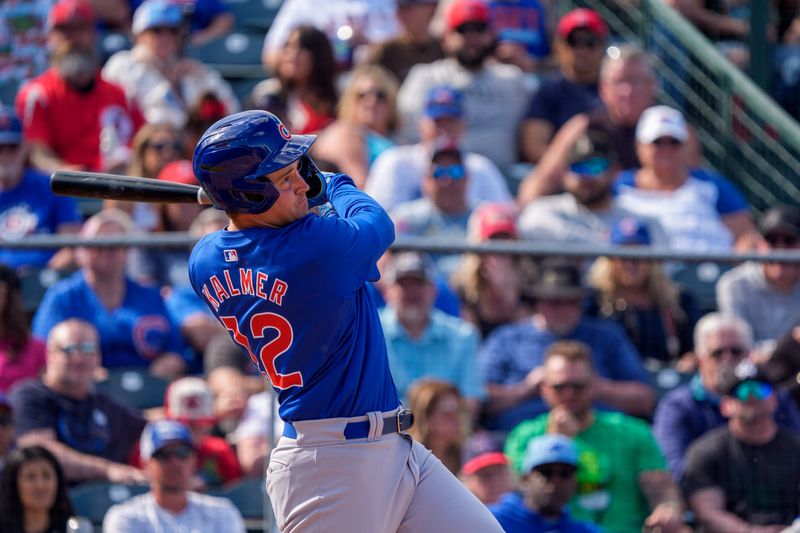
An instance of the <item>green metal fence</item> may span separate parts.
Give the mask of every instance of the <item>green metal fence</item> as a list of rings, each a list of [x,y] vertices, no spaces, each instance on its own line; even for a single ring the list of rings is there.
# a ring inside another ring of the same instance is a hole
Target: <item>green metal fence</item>
[[[565,11],[574,7],[589,7],[596,10],[606,19],[613,33],[623,39],[637,41],[653,53],[661,85],[660,102],[682,109],[698,132],[706,162],[732,180],[740,187],[753,206],[759,211],[778,202],[800,204],[800,126],[781,108],[743,73],[726,60],[711,42],[690,23],[660,0],[641,0],[641,9],[624,8],[619,5],[630,3],[625,0],[569,0],[558,4]]]

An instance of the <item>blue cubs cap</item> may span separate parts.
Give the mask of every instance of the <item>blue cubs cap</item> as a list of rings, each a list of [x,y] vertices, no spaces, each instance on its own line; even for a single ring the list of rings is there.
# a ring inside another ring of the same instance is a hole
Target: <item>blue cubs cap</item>
[[[463,114],[462,96],[460,92],[448,86],[432,88],[427,95],[424,112],[427,117],[434,119],[446,117],[452,117],[461,118]]]
[[[160,420],[151,422],[145,426],[140,439],[140,455],[142,459],[147,460],[151,458],[155,453],[170,444],[177,443],[181,443],[193,448],[194,446],[189,429],[183,424],[177,421],[171,420]]]
[[[180,6],[168,0],[147,0],[136,9],[133,16],[132,27],[132,34],[137,35],[152,28],[163,27],[179,27],[183,21],[183,13]]]
[[[573,466],[577,466],[578,462],[578,453],[577,448],[573,440],[562,435],[550,434],[533,438],[529,443],[527,447],[523,462],[523,473],[530,473],[534,468],[547,464],[559,463]]]
[[[22,126],[20,121],[11,107],[3,106],[0,110],[0,144],[5,145],[21,144],[23,136],[22,131]]]
[[[650,245],[652,241],[649,230],[646,224],[640,220],[632,217],[623,217],[612,226],[609,239],[611,244],[618,245]]]

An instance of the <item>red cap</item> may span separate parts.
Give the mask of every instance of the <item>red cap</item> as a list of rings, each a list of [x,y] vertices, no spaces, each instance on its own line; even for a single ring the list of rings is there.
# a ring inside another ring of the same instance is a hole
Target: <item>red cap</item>
[[[94,11],[91,6],[84,0],[59,0],[51,9],[48,15],[47,24],[49,29],[59,26],[71,24],[83,23],[89,25],[93,25],[95,21]]]
[[[556,33],[560,38],[565,39],[576,29],[585,29],[603,39],[608,38],[608,28],[605,22],[597,12],[586,8],[579,8],[568,12],[559,21],[557,26]]]
[[[463,24],[471,22],[479,22],[488,24],[490,19],[489,9],[486,3],[480,0],[456,0],[451,3],[446,15],[446,25],[449,30],[454,30]]]
[[[500,202],[488,202],[480,205],[473,211],[468,224],[468,232],[470,239],[474,242],[483,242],[503,233],[511,238],[518,238],[518,231],[516,221],[516,209],[514,205]]]
[[[194,185],[198,185],[198,182],[193,172],[192,163],[187,160],[178,160],[166,164],[158,175],[158,180]]]
[[[486,467],[498,465],[508,465],[509,462],[506,456],[503,452],[489,452],[477,456],[462,465],[461,472],[467,475],[473,474]]]

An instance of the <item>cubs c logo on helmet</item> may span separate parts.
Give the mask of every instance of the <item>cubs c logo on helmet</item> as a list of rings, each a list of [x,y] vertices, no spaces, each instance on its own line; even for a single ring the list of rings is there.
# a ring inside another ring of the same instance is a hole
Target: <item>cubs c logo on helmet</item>
[[[291,135],[290,133],[283,123],[278,124],[278,131],[281,136],[282,137],[287,140],[291,140]]]

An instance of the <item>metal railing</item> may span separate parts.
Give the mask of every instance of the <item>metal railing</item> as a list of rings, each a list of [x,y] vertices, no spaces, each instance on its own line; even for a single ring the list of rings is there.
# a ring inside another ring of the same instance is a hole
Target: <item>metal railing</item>
[[[569,0],[560,4],[563,10],[579,7],[589,7],[599,12],[608,23],[614,34],[624,39],[639,42],[654,55],[656,69],[661,81],[660,101],[683,110],[689,122],[696,128],[706,162],[737,184],[754,207],[760,211],[779,202],[800,205],[800,126],[750,79],[727,60],[708,39],[689,22],[660,0],[641,0],[641,9],[621,9],[615,2],[607,0]]]

